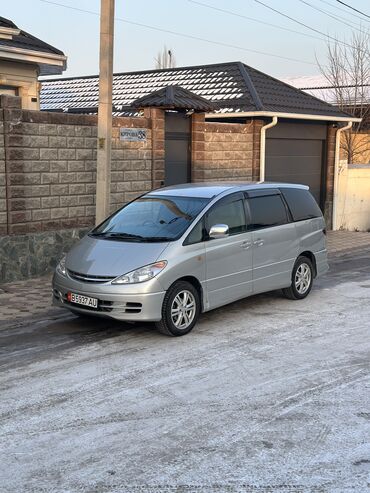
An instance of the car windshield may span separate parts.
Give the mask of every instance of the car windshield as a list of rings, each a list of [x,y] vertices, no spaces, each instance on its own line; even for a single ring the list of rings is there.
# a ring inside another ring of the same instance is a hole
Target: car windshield
[[[179,238],[186,230],[191,223],[204,207],[209,203],[210,199],[204,198],[150,195],[142,197],[128,204],[101,224],[90,233],[90,236],[127,241],[170,241]]]

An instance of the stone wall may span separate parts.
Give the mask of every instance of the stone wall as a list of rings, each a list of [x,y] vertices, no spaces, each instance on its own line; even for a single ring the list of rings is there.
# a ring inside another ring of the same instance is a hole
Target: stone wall
[[[204,134],[205,141],[204,158],[204,180],[208,181],[211,180],[224,181],[226,180],[247,181],[252,179],[253,159],[253,122],[245,124],[213,123],[206,123]]]
[[[19,234],[43,231],[55,231],[68,228],[77,228],[94,225],[95,212],[96,150],[97,116],[67,114],[21,110],[19,98],[2,97],[3,107],[3,140],[6,146],[7,194],[8,220],[7,234]],[[152,188],[152,159],[151,120],[147,118],[113,118],[112,138],[111,209],[115,210],[126,202]],[[119,141],[119,127],[138,127],[147,129],[147,141],[143,143]],[[0,160],[2,137],[0,132]],[[0,208],[5,206],[0,201]],[[2,170],[0,161],[0,174]]]
[[[97,116],[22,110],[19,97],[0,96],[0,283],[40,275],[50,271],[65,251],[95,223]],[[157,110],[147,116],[138,118],[114,118],[112,132],[111,187],[111,212],[152,188],[152,158],[155,163],[165,157],[160,155],[161,141],[161,112]],[[147,132],[147,142],[122,142],[119,138],[119,127],[144,128]],[[152,141],[152,125],[156,141]]]
[[[205,122],[202,115],[197,115],[193,118],[192,135],[192,169],[193,181],[247,181],[252,180],[254,174],[254,170],[258,165],[255,157],[259,157],[259,140],[255,138],[255,122],[252,121],[245,124],[233,123],[221,123]]]
[[[17,280],[43,275],[49,273],[56,265],[60,259],[81,237],[85,235],[88,229],[84,228],[79,229],[74,228],[70,229],[55,231],[49,231],[38,233],[32,233],[21,235],[12,235],[0,236],[0,282],[11,282]]]
[[[3,111],[0,107],[0,235],[3,235],[7,233],[7,211],[6,188],[5,158],[4,130],[4,125],[2,119],[2,115]]]

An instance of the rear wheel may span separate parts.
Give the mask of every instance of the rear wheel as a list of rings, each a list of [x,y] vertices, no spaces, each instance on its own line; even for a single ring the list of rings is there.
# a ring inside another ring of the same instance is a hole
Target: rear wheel
[[[198,291],[193,285],[186,281],[178,281],[170,287],[165,296],[162,307],[162,320],[156,323],[157,329],[162,333],[171,336],[181,336],[190,332],[196,323],[200,313],[200,299]]]
[[[311,260],[304,256],[300,256],[295,263],[292,273],[292,282],[290,287],[283,289],[283,293],[287,298],[295,300],[304,299],[308,295],[312,288],[313,283],[314,271],[313,266]]]

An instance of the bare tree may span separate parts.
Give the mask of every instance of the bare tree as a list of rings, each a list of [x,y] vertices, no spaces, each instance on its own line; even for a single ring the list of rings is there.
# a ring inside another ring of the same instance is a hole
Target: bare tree
[[[369,127],[370,111],[370,31],[353,32],[350,41],[345,44],[339,41],[327,43],[327,62],[323,64],[318,63],[320,70],[332,89],[332,96],[334,96],[334,104],[344,111],[357,118],[362,118],[362,122],[354,124],[352,130],[344,133],[341,143],[342,152],[350,163],[359,162],[370,150],[370,139],[366,131]]]
[[[174,54],[172,50],[166,48],[168,47],[164,46],[162,52],[158,52],[158,54],[156,58],[155,59],[155,68],[158,69],[172,68],[176,67],[176,62]]]

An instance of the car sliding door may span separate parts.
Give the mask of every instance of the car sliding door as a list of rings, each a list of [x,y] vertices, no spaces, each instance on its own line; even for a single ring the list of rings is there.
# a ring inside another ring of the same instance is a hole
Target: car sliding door
[[[279,190],[267,190],[250,191],[247,195],[247,208],[249,216],[248,229],[252,233],[253,253],[253,292],[258,293],[289,286],[291,282],[291,274],[294,263],[297,257],[299,244],[296,231],[295,224],[290,221],[288,210]]]
[[[206,213],[206,230],[208,235],[211,227],[217,224],[226,224],[229,228],[229,236],[222,238],[214,239],[208,238],[205,244],[206,252],[206,275],[207,297],[206,308],[210,309],[244,297],[252,293],[252,233],[247,231],[246,224],[244,197],[242,193],[236,193],[221,199]]]

